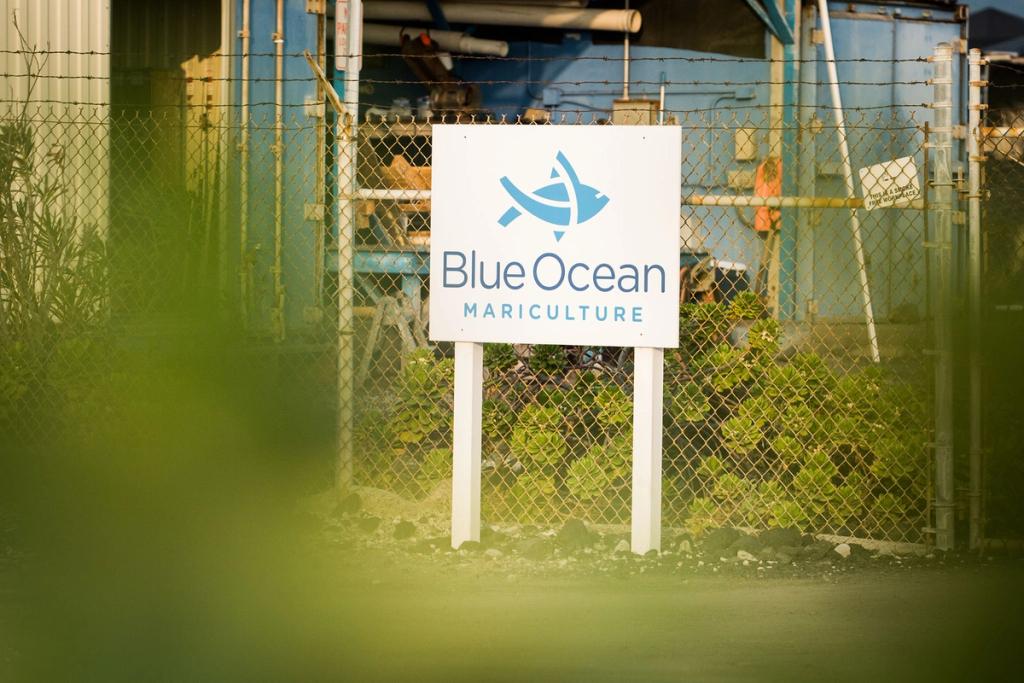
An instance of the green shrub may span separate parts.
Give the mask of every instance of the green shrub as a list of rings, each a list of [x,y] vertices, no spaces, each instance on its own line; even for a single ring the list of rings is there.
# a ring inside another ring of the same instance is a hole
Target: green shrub
[[[707,481],[714,481],[727,472],[726,464],[721,459],[716,456],[707,456],[701,463],[697,471],[697,475]]]
[[[904,433],[902,434],[889,434],[880,436],[873,441],[872,448],[874,459],[870,467],[871,473],[880,480],[894,481],[906,478],[913,478],[919,474],[924,461],[922,440],[914,435]]]
[[[772,441],[772,449],[777,455],[784,466],[788,468],[802,463],[805,453],[805,448],[801,442],[796,438],[785,434],[781,434]]]
[[[907,507],[902,504],[899,497],[895,493],[887,492],[877,497],[871,509],[871,514],[877,524],[883,528],[897,525],[906,515]]]
[[[706,419],[711,410],[711,405],[709,400],[704,394],[700,385],[696,383],[688,383],[670,390],[667,399],[667,414],[673,422],[699,422]]]
[[[770,318],[762,318],[754,322],[749,329],[747,337],[750,350],[754,355],[766,360],[773,358],[778,354],[780,347],[781,328],[778,321]]]
[[[605,464],[603,451],[596,447],[585,456],[576,460],[570,465],[566,481],[566,485],[570,493],[578,500],[586,502],[600,498],[610,486],[613,480],[613,476]]]
[[[787,405],[781,419],[782,421],[781,428],[788,435],[798,437],[807,437],[811,432],[811,428],[814,423],[815,416],[811,408],[804,403],[798,402]]]
[[[418,475],[420,479],[426,482],[434,482],[452,477],[452,450],[439,448],[430,450],[426,455],[421,465]]]
[[[831,391],[835,384],[835,376],[831,369],[817,354],[804,352],[796,354],[791,358],[789,365],[796,370],[803,376],[807,389],[808,396],[817,401],[822,400],[827,392]]]
[[[703,359],[700,365],[705,371],[710,373],[709,383],[718,392],[728,391],[751,378],[751,371],[742,351],[723,343]]]
[[[730,316],[734,319],[756,319],[762,317],[766,312],[766,308],[758,295],[752,291],[749,290],[740,292],[735,295],[730,303],[728,311]]]
[[[756,396],[745,400],[740,405],[738,411],[738,416],[750,420],[760,427],[775,420],[778,415],[778,410],[776,405],[765,396]]]
[[[758,391],[770,400],[776,406],[784,406],[804,402],[809,396],[810,388],[803,374],[797,369],[789,365],[769,365],[759,378],[757,384]]]
[[[557,345],[547,345],[539,344],[532,346],[528,362],[530,369],[539,374],[553,375],[564,371],[569,363],[564,347]]]
[[[780,498],[769,504],[768,508],[772,525],[779,527],[787,527],[806,528],[808,521],[808,517],[801,504],[789,498]]]
[[[418,349],[406,357],[401,377],[397,405],[390,429],[400,443],[407,447],[420,445],[441,434],[449,432],[451,428],[454,375],[453,361],[449,359],[437,360],[430,349]]]
[[[851,520],[858,518],[863,510],[868,492],[866,485],[862,476],[856,473],[851,473],[841,485],[835,487],[833,498],[830,502],[832,523],[838,526],[846,525]]]
[[[518,475],[510,489],[511,497],[520,505],[529,510],[535,510],[542,509],[549,504],[551,497],[556,493],[556,486],[552,476],[543,472],[527,471]]]
[[[602,424],[607,427],[619,427],[632,424],[633,406],[631,397],[618,385],[607,385],[596,394],[595,401],[599,409],[599,417]]]
[[[738,455],[748,455],[759,443],[763,435],[757,422],[749,418],[736,416],[724,421],[721,426],[721,430],[723,443],[727,450]]]
[[[836,468],[827,455],[819,451],[810,455],[805,464],[795,476],[792,483],[792,489],[796,494],[796,498],[803,504],[805,512],[814,516],[820,516],[827,512],[830,504],[835,495],[835,487],[832,480],[836,475]]]
[[[511,433],[518,420],[514,408],[507,402],[500,399],[484,399],[482,410],[482,428],[483,436],[491,441],[499,442],[505,440]]]
[[[568,447],[565,437],[556,429],[537,429],[523,424],[522,419],[519,425],[512,432],[511,451],[522,462],[535,465],[554,465],[560,462],[568,452]]]
[[[720,504],[711,498],[705,497],[698,497],[691,500],[687,509],[688,514],[684,526],[687,532],[695,536],[701,536],[707,529],[721,526],[726,522],[727,518],[722,512]]]
[[[502,343],[493,343],[484,345],[484,366],[491,370],[498,372],[504,372],[514,367],[518,361],[518,357],[512,344]]]
[[[681,304],[679,318],[680,348],[688,362],[710,352],[725,340],[730,328],[728,309],[722,303],[690,304]]]
[[[712,490],[712,497],[721,502],[735,506],[741,501],[752,497],[754,489],[754,484],[750,481],[732,473],[726,473],[719,476]]]

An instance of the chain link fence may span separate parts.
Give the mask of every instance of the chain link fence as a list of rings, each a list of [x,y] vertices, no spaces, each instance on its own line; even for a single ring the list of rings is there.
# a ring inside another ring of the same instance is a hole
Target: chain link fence
[[[851,213],[841,182],[837,130],[824,111],[809,112],[805,125],[787,123],[770,107],[665,113],[669,124],[683,127],[684,186],[681,190],[680,347],[665,354],[664,523],[698,532],[712,526],[798,526],[809,530],[919,542],[927,525],[930,460],[929,367],[920,341],[927,333],[926,217],[921,207],[859,211],[859,235],[851,230]],[[573,516],[600,523],[627,524],[630,512],[632,393],[630,348],[485,345],[483,516],[490,521],[555,523]],[[429,295],[419,283],[408,284],[408,274],[356,273],[356,481],[419,496],[450,485],[452,364],[445,346],[422,349]],[[364,259],[411,258],[409,273],[425,276],[429,231],[430,127],[419,122],[384,119],[360,125],[359,188],[363,188],[356,250]],[[855,168],[895,158],[925,167],[924,128],[913,112],[849,111],[847,129]],[[537,118],[462,116],[449,121],[469,125],[614,125],[610,116],[574,111]],[[875,363],[863,311],[869,296],[882,361]],[[790,165],[809,153],[817,178],[799,178]],[[855,254],[858,240],[863,246],[870,292],[862,287]],[[771,203],[786,187],[793,201]],[[397,330],[388,342],[381,333],[390,322]]]
[[[104,417],[104,396],[131,381],[122,354],[176,342],[169,330],[200,301],[246,330],[247,354],[271,360],[287,388],[318,407],[303,418],[314,428],[336,436],[338,456],[356,484],[390,489],[415,498],[450,490],[453,369],[449,345],[428,343],[431,124],[444,122],[468,125],[627,125],[644,119],[609,111],[539,110],[509,117],[479,112],[423,117],[368,108],[352,123],[322,104],[79,108],[37,102],[26,108],[10,102],[0,122],[0,186],[3,220],[0,343],[0,415],[5,430],[36,434],[65,412]],[[926,540],[932,494],[932,364],[928,355],[935,265],[926,247],[931,238],[927,107],[854,107],[845,112],[850,159],[844,159],[830,109],[732,103],[712,108],[653,112],[651,121],[682,127],[680,349],[665,352],[664,524],[698,533],[712,526],[796,526],[805,530],[904,541]],[[630,348],[507,345],[485,347],[483,517],[489,522],[552,524],[571,517],[607,524],[629,523],[633,359]],[[902,208],[867,209],[847,195],[843,174],[895,159],[909,177],[923,177],[921,198]]]

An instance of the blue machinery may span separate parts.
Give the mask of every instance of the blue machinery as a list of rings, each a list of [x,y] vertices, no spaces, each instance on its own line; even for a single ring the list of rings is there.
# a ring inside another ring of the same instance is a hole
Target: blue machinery
[[[252,327],[286,338],[321,323],[324,281],[337,269],[337,255],[324,249],[327,234],[338,234],[339,211],[322,203],[337,178],[331,166],[331,134],[324,135],[329,120],[315,104],[318,94],[307,64],[295,53],[333,54],[333,0],[264,2],[235,1],[234,19],[238,41],[233,69],[239,83],[232,95],[251,124],[242,136],[244,170],[231,175],[243,236],[238,259]],[[815,146],[815,135],[797,143],[794,122],[810,127],[817,108],[829,104],[827,77],[820,59],[814,3],[783,0],[781,12],[770,3],[746,0],[764,21],[768,53],[778,60],[684,61],[633,60],[630,73],[632,97],[657,98],[664,82],[667,111],[709,110],[730,105],[779,106],[783,120],[783,194],[789,196],[845,196],[832,145]],[[609,112],[619,90],[584,85],[539,91],[521,81],[621,82],[621,45],[594,42],[588,32],[566,33],[560,43],[510,42],[512,57],[613,57],[614,61],[561,59],[534,62],[473,60],[460,65],[465,79],[496,82],[482,87],[484,105],[497,113],[521,113],[527,106],[546,107],[554,112],[592,108]],[[929,55],[938,42],[958,42],[966,24],[951,8],[835,2],[830,6],[837,59],[870,58],[870,62],[842,61],[838,67],[841,83],[927,81],[930,65],[906,60]],[[849,255],[815,235],[812,211],[782,211],[779,316],[800,319],[812,311],[822,317],[858,319],[857,277]],[[922,264],[901,264],[907,249],[898,230],[877,230],[866,236],[866,249],[879,260],[870,265],[877,317],[884,318],[900,305],[896,268],[923,268]],[[408,297],[419,295],[415,279],[426,277],[425,261],[414,252],[376,250],[353,253],[354,277],[392,274]],[[932,93],[926,84],[887,86],[842,85],[846,109],[894,107],[929,102]],[[709,243],[723,245],[716,258],[739,261],[751,253],[751,232],[729,213],[709,226]],[[720,160],[732,157],[731,141],[717,139],[704,157],[685,159],[684,177],[706,178],[717,173],[717,183],[725,185],[728,170],[752,170],[751,162],[737,160],[725,169]],[[850,133],[854,167],[885,156],[877,142]],[[632,45],[631,57],[706,57],[708,53]],[[384,66],[362,71],[365,78],[408,80],[401,60],[389,60]],[[343,74],[326,58],[327,74],[343,94]],[[290,125],[304,117],[309,130],[267,125],[279,116]],[[703,194],[708,187],[686,186],[682,193]],[[405,86],[412,97],[422,94],[418,85]],[[960,111],[960,93],[954,88],[954,112]],[[684,82],[720,84],[688,87],[670,84]],[[768,141],[762,139],[758,157],[768,153]],[[275,188],[273,212],[267,210],[271,188]],[[828,282],[815,282],[815,273],[826,275]]]

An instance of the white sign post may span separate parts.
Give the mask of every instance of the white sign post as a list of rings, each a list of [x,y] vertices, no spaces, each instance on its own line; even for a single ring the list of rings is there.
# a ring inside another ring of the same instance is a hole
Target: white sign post
[[[632,550],[642,553],[660,546],[661,441],[663,349],[678,347],[680,128],[663,126],[563,126],[441,125],[433,127],[432,198],[430,274],[430,339],[456,342],[452,528],[452,546],[479,539],[482,342],[635,347]]]

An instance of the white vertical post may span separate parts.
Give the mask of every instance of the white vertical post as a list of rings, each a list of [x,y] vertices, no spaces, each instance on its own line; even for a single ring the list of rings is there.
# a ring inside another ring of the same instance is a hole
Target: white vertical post
[[[651,550],[660,550],[661,532],[661,465],[662,443],[663,348],[637,347],[634,351],[634,401],[633,434],[632,492],[631,548],[634,553],[644,554]]]
[[[481,435],[483,363],[483,344],[470,342],[455,342],[454,417],[451,544],[454,549],[467,541],[480,541]]]

